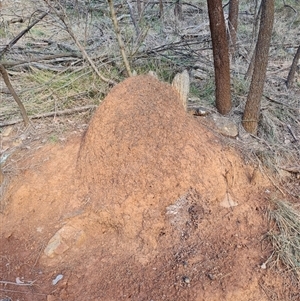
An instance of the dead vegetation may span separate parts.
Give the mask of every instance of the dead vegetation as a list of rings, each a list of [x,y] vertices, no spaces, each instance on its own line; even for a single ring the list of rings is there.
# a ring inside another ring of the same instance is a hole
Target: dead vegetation
[[[270,221],[273,225],[273,230],[268,233],[267,237],[271,243],[274,250],[270,259],[274,261],[277,265],[281,265],[282,263],[292,271],[293,271],[298,278],[300,277],[300,215],[299,210],[294,209],[293,205],[281,200],[273,200],[274,208],[269,210],[269,217]]]

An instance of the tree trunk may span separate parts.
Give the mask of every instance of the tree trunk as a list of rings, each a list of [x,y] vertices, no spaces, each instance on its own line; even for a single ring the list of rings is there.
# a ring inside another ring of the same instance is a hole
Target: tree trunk
[[[238,22],[239,2],[239,0],[230,0],[229,7],[229,11],[228,24],[229,32],[228,37],[230,48],[230,52],[233,59],[234,59],[234,56],[236,48],[236,41]]]
[[[258,122],[259,118],[261,101],[261,97],[262,97],[268,61],[268,56],[273,26],[274,16],[274,0],[262,0],[261,9],[261,19],[260,26],[256,48],[255,54],[255,58],[254,69],[251,83],[244,113],[242,123],[246,131],[253,134],[257,133]]]
[[[140,19],[142,11],[142,0],[137,0],[137,7],[138,15],[138,19]]]
[[[253,45],[257,38],[258,27],[259,21],[261,14],[261,2],[260,5],[258,0],[255,0],[254,15],[253,26],[252,31],[251,46]]]
[[[294,78],[294,77],[297,67],[298,62],[300,58],[300,44],[299,46],[293,60],[289,73],[287,79],[287,83],[286,81],[287,88],[290,88],[292,85]]]
[[[253,25],[252,35],[251,44],[249,52],[254,48],[252,55],[250,61],[247,71],[245,75],[245,79],[247,79],[247,80],[252,77],[254,68],[255,58],[256,48],[257,44],[253,47],[254,42],[257,40],[257,31],[259,20],[261,13],[261,4],[258,9],[258,0],[255,0],[255,4],[254,15],[255,15]]]
[[[216,105],[217,109],[220,113],[224,115],[228,113],[231,109],[231,103],[230,80],[230,63],[229,58],[228,43],[226,33],[226,27],[223,12],[222,4],[222,0],[218,0],[214,1],[207,0],[209,16],[213,50],[214,64],[215,75],[216,95]]]
[[[0,187],[4,181],[4,173],[2,171],[1,164],[0,167]]]
[[[247,80],[251,78],[253,74],[254,66],[255,62],[255,58],[256,48],[255,48],[252,54],[252,55],[247,71],[244,78]]]
[[[164,16],[164,13],[163,0],[159,0],[159,18],[163,20]]]
[[[176,0],[175,4],[174,13],[175,14],[175,18],[181,21],[183,20],[182,4],[182,0]]]

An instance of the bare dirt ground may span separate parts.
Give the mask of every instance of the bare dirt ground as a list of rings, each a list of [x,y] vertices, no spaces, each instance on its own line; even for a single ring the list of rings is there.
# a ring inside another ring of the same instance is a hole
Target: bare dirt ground
[[[277,192],[266,177],[245,164],[238,153],[226,145],[194,117],[186,114],[171,86],[148,76],[141,76],[128,79],[114,87],[94,115],[86,132],[82,134],[78,131],[55,143],[44,143],[22,151],[23,160],[17,161],[20,152],[14,158],[17,169],[8,186],[1,202],[0,267],[0,300],[196,300],[200,301],[235,300],[299,300],[299,285],[291,275],[271,265],[268,260],[272,251],[263,237],[268,230],[266,214],[270,198],[276,196]]]

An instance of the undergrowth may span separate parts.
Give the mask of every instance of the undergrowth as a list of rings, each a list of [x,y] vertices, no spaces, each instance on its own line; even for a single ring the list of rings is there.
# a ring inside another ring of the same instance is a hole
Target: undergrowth
[[[277,264],[283,263],[285,267],[294,272],[300,280],[300,212],[294,208],[295,207],[286,201],[278,200],[272,200],[274,208],[269,210],[268,214],[272,229],[267,233],[266,237],[270,242],[273,248],[273,253],[270,259],[274,261]]]

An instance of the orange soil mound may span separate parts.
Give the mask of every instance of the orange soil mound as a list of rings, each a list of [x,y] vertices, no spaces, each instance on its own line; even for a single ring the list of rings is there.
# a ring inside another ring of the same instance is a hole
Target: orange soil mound
[[[274,282],[282,295],[283,282],[269,270],[264,270],[259,267],[269,257],[269,251],[261,249],[261,238],[266,229],[263,217],[265,205],[264,186],[251,183],[252,167],[245,166],[237,154],[223,145],[191,116],[187,115],[171,87],[147,76],[129,78],[114,88],[92,118],[89,128],[80,144],[77,138],[63,146],[49,146],[39,151],[26,162],[27,170],[22,178],[15,179],[3,201],[7,206],[1,217],[1,256],[2,278],[11,281],[22,276],[27,280],[36,280],[33,286],[18,288],[18,292],[9,292],[9,284],[2,284],[4,294],[23,300],[63,300],[196,300],[200,301],[235,300],[268,300],[264,289],[273,289]],[[50,253],[52,239],[60,237],[60,245]],[[58,273],[65,277],[53,287],[51,282]],[[226,207],[230,203],[238,206]]]
[[[187,115],[178,100],[178,96],[169,85],[161,83],[152,77],[143,76],[128,79],[113,89],[95,114],[82,143],[78,160],[79,172],[81,178],[87,186],[88,194],[95,198],[94,206],[109,206],[111,211],[113,206],[126,206],[126,202],[134,201],[137,206],[145,203],[165,206],[183,194],[191,187],[195,188],[213,203],[222,198],[229,189],[239,198],[241,192],[244,197],[245,191],[241,191],[241,185],[249,188],[249,181],[251,177],[250,169],[245,168],[240,159],[220,144],[218,140],[198,123],[192,116]]]

